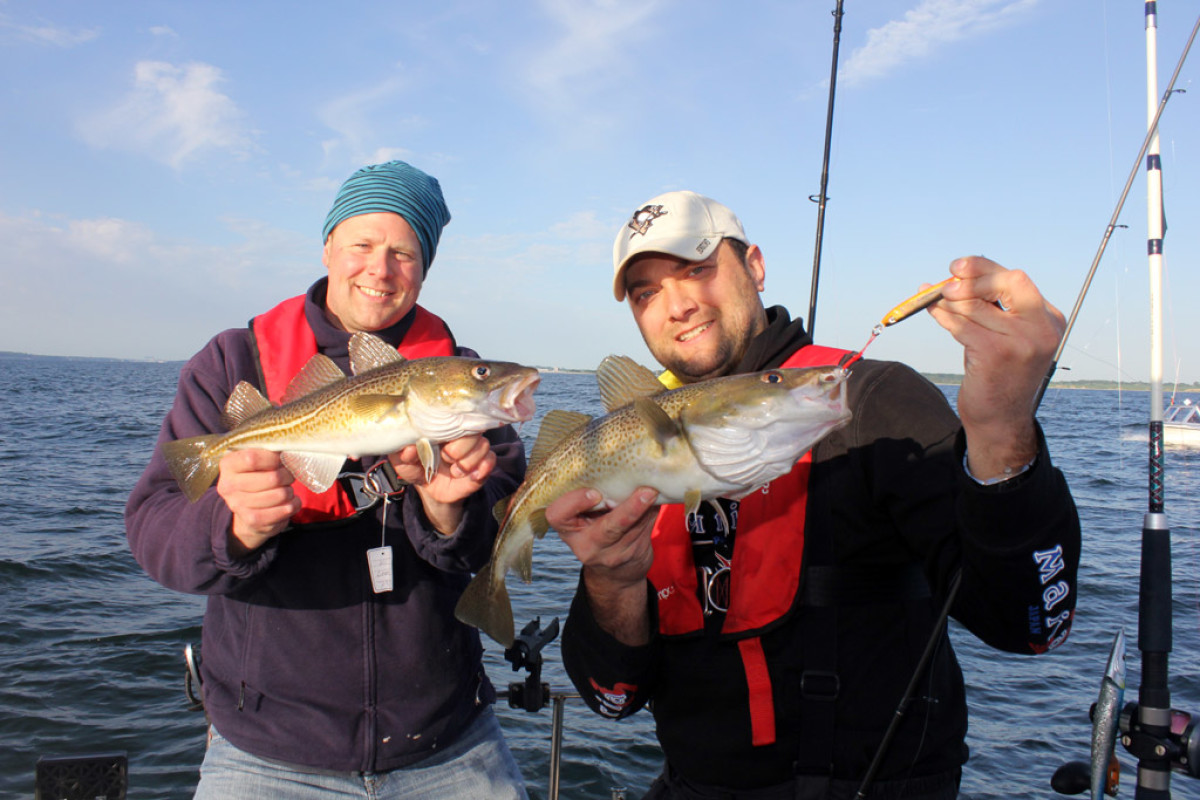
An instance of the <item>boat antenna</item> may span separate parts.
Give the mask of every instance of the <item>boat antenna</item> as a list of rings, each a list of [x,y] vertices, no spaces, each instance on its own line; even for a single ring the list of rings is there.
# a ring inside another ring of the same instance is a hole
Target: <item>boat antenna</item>
[[[828,198],[826,193],[828,185],[829,166],[839,53],[840,37],[843,13],[843,0],[837,0],[836,7],[832,13],[834,17],[834,24],[831,71],[830,76],[822,168],[819,194],[809,196],[809,200],[817,204],[818,208],[814,257],[810,293],[810,299],[807,322],[809,335],[815,339],[815,323],[825,211]]]

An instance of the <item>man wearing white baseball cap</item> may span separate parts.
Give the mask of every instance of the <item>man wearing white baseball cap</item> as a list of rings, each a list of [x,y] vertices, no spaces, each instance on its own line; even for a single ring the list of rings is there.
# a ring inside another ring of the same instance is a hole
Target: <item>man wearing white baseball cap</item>
[[[976,256],[951,262],[951,281],[929,313],[964,346],[965,371],[956,416],[939,389],[900,363],[855,360],[847,386],[853,421],[820,441],[790,474],[739,501],[720,500],[730,529],[707,507],[693,516],[657,503],[657,491],[645,486],[608,513],[594,515],[597,492],[578,489],[549,506],[546,517],[582,562],[582,578],[564,631],[563,664],[589,705],[604,716],[622,719],[650,702],[666,764],[646,798],[853,798],[877,759],[870,797],[927,800],[955,798],[967,753],[964,681],[938,612],[954,591],[954,618],[990,646],[1013,653],[1042,653],[1065,641],[1073,615],[1080,544],[1079,519],[1065,479],[1052,464],[1032,404],[1065,326],[1062,314],[1045,300],[1027,276]],[[764,309],[765,259],[730,208],[697,193],[674,190],[636,207],[614,241],[614,297],[627,303],[668,387],[757,370],[851,361],[851,353],[813,345],[803,325],[780,306]],[[938,643],[914,700],[885,751],[880,747],[928,640]]]

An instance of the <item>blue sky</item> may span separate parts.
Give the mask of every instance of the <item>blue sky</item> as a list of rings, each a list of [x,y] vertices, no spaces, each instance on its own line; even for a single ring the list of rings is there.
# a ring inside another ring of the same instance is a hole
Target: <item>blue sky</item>
[[[400,157],[439,177],[452,213],[421,301],[448,320],[461,341],[488,356],[542,366],[591,369],[609,352],[651,361],[626,309],[610,295],[612,237],[634,208],[661,191],[688,187],[732,206],[767,258],[767,300],[807,317],[823,142],[835,2],[660,0],[294,4],[269,2],[113,3],[0,0],[0,241],[0,349],[45,354],[173,359],[188,358],[219,329],[235,326],[320,277],[320,227],[338,185],[360,165]],[[977,252],[1030,273],[1052,302],[1070,312],[1144,136],[1147,116],[1144,4],[1135,0],[846,0],[816,334],[825,344],[858,349],[886,308],[945,274],[952,258]],[[1059,378],[1149,378],[1145,181],[1140,173],[1064,355]],[[1190,331],[1200,255],[1200,54],[1192,53],[1161,125],[1168,224],[1165,377],[1200,381],[1200,348]],[[903,360],[924,371],[961,372],[961,350],[926,314],[880,336],[870,355]],[[1159,2],[1159,81],[1163,90],[1200,10],[1196,0]]]

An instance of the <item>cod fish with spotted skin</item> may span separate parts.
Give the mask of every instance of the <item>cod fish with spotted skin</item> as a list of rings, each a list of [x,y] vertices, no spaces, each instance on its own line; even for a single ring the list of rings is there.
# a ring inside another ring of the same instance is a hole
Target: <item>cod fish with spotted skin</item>
[[[280,452],[282,460],[298,481],[317,494],[333,485],[347,458],[393,453],[415,443],[427,475],[432,475],[439,463],[438,443],[532,418],[535,408],[533,393],[540,380],[538,370],[512,363],[461,357],[434,357],[406,360],[396,349],[371,333],[357,332],[348,343],[352,376],[347,376],[324,354],[314,355],[288,387],[281,405],[275,406],[248,382],[239,383],[228,400],[222,417],[229,433],[198,436],[163,443],[163,452],[168,468],[189,500],[195,502],[216,479],[221,457],[231,450],[257,448]]]
[[[612,509],[642,485],[657,489],[660,503],[683,503],[690,514],[704,501],[720,497],[739,498],[789,472],[799,458],[821,438],[850,421],[844,386],[848,371],[839,367],[789,368],[717,378],[666,391],[654,374],[626,357],[609,356],[596,372],[606,415],[595,419],[583,414],[559,410],[549,412],[542,422],[524,482],[511,497],[501,501],[494,510],[501,526],[490,561],[472,581],[456,606],[456,616],[508,648],[514,641],[514,621],[505,579],[509,569],[530,582],[533,542],[549,530],[544,511],[555,499],[576,488],[591,487],[602,494],[598,509]]]

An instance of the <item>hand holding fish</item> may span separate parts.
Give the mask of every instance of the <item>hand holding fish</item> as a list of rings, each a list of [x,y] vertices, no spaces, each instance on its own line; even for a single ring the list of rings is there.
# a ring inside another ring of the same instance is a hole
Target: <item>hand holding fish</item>
[[[964,346],[964,377],[958,393],[958,411],[968,440],[968,459],[972,475],[982,480],[998,477],[1031,461],[1038,451],[1034,425],[1034,401],[1066,326],[1062,312],[1046,301],[1029,277],[1019,270],[1009,270],[983,257],[966,257],[951,263],[951,272],[957,279],[942,287],[942,300],[929,307],[930,314]]]
[[[221,459],[216,491],[233,513],[231,551],[235,557],[241,557],[257,549],[288,526],[291,517],[300,510],[301,502],[295,496],[290,486],[294,479],[292,475],[283,465],[279,453],[257,449],[248,449],[227,452]]]
[[[409,445],[388,458],[400,479],[412,485],[421,498],[427,517],[439,532],[448,535],[457,529],[462,517],[464,500],[481,489],[495,467],[497,460],[488,440],[480,434],[459,437],[441,445],[437,468],[429,478],[422,462],[416,445]]]
[[[656,517],[658,492],[649,487],[642,487],[610,511],[598,515],[592,511],[602,498],[601,493],[593,489],[569,491],[546,507],[546,521],[556,530],[583,566],[583,577],[594,616],[600,626],[620,641],[631,646],[646,644],[650,636],[646,580],[653,558],[651,531]]]
[[[528,583],[532,577],[533,543],[550,529],[549,507],[565,495],[571,498],[556,506],[555,520],[565,525],[564,539],[587,565],[588,585],[601,595],[615,588],[623,599],[628,593],[644,607],[649,556],[650,504],[678,503],[693,514],[704,501],[720,497],[739,498],[787,473],[815,442],[850,419],[843,388],[848,372],[837,366],[769,370],[710,379],[667,391],[652,371],[624,356],[609,356],[596,371],[606,415],[598,418],[556,408],[542,418],[525,479],[516,492],[493,508],[501,524],[491,559],[469,584],[456,607],[456,618],[479,628],[507,648],[513,645],[515,629],[505,576],[511,570]],[[644,626],[645,618],[636,612],[630,620]]]

